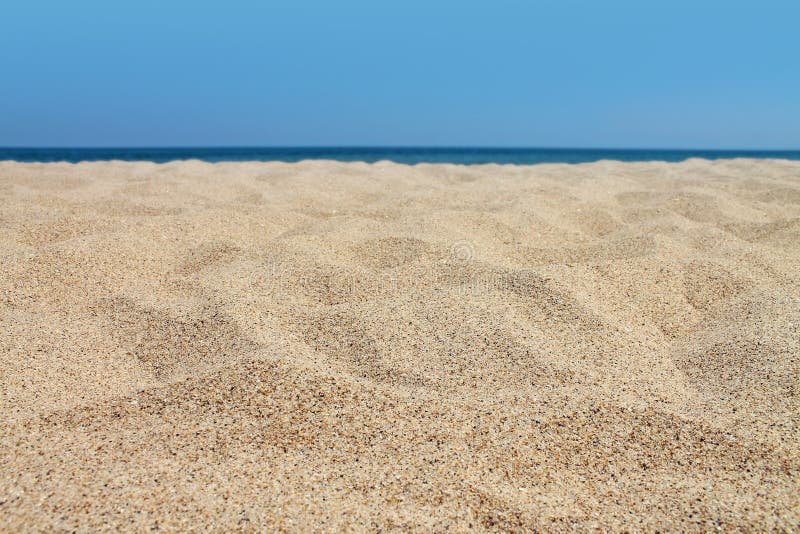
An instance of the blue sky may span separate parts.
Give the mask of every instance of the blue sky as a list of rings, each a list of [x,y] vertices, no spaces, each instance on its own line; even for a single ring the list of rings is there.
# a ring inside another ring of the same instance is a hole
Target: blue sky
[[[0,146],[389,145],[735,148],[800,148],[800,1],[509,1],[240,1],[76,1],[4,0],[0,20]]]

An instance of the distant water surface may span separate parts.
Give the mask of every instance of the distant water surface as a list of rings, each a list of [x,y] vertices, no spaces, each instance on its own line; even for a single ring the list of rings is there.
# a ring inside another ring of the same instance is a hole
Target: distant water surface
[[[177,160],[196,159],[210,162],[229,161],[276,161],[293,162],[312,159],[373,162],[384,160],[407,164],[426,163],[479,164],[494,163],[503,164],[582,163],[603,160],[634,161],[656,161],[677,162],[692,158],[716,159],[737,158],[759,158],[800,160],[800,150],[782,151],[624,149],[516,148],[379,147],[214,147],[192,148],[0,148],[0,160],[12,160],[24,162],[71,162],[112,160],[165,162]]]

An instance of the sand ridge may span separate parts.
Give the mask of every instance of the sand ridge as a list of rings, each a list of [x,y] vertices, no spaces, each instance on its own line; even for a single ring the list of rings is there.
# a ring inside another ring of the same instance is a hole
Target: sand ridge
[[[598,163],[536,166],[307,162],[295,163],[118,162],[35,164],[0,162],[0,529],[273,529],[290,531],[407,529],[426,530],[796,530],[800,524],[800,161],[742,159],[711,161],[693,159],[680,163]]]

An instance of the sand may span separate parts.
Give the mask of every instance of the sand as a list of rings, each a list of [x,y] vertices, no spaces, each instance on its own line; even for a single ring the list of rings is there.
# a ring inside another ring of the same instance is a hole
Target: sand
[[[414,530],[796,530],[800,521],[800,162],[743,160],[520,166],[403,165],[391,163],[138,163],[0,164],[0,530],[151,529],[331,531]]]

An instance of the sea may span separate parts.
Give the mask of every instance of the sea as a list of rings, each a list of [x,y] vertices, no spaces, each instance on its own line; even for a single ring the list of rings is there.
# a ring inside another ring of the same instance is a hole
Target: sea
[[[407,164],[429,163],[476,164],[494,163],[499,164],[578,163],[592,162],[601,160],[677,162],[692,158],[716,159],[748,158],[800,160],[800,150],[720,150],[544,148],[434,147],[216,147],[100,148],[62,148],[0,147],[0,161],[9,160],[24,162],[61,162],[106,161],[110,160],[163,162],[194,159],[210,162],[233,161],[272,161],[295,162],[305,160],[325,160],[375,162],[385,160]]]

